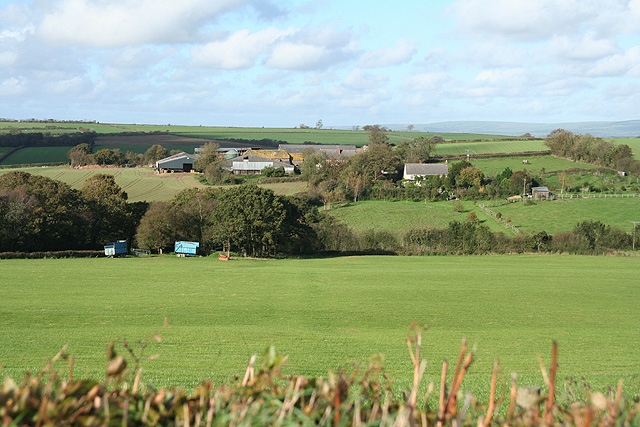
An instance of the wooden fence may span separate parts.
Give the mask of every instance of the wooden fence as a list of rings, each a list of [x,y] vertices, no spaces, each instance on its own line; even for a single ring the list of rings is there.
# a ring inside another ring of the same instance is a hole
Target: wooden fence
[[[640,197],[640,193],[589,193],[585,194],[554,194],[554,198],[563,200],[568,199],[577,199],[582,198],[586,199],[591,198],[631,198]]]

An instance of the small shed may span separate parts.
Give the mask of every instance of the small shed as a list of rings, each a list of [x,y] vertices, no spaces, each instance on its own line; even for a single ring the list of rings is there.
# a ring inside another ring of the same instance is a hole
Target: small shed
[[[116,242],[107,243],[104,247],[105,255],[109,257],[120,256],[125,256],[128,251],[127,244],[126,240],[120,240]]]
[[[163,173],[166,172],[192,172],[194,164],[198,159],[201,156],[197,154],[188,154],[183,152],[163,159],[156,162],[156,170]]]
[[[198,251],[199,246],[199,242],[177,241],[175,243],[175,247],[174,251],[178,257],[192,256],[196,256]]]
[[[543,198],[547,199],[550,198],[550,192],[548,188],[546,187],[531,187],[533,199],[534,198],[538,199]]]

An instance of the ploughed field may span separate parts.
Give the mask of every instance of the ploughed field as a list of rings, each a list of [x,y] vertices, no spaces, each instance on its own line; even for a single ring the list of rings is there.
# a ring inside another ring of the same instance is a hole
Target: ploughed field
[[[172,256],[117,259],[0,260],[0,374],[20,378],[26,370],[38,370],[65,345],[75,357],[74,376],[103,377],[106,345],[110,340],[126,338],[136,349],[135,340],[145,339],[168,318],[170,327],[159,332],[163,342],[150,344],[144,355],[160,354],[158,359],[143,362],[143,382],[157,386],[176,385],[191,387],[208,377],[218,383],[243,373],[249,358],[273,344],[279,352],[289,355],[287,371],[313,376],[326,375],[327,370],[348,367],[353,360],[365,364],[370,356],[379,352],[387,356],[384,364],[398,391],[410,385],[413,372],[405,341],[411,322],[430,325],[423,339],[423,356],[427,358],[426,382],[438,382],[443,358],[455,365],[462,337],[478,350],[463,387],[480,398],[488,394],[492,361],[499,356],[505,378],[517,371],[520,385],[543,385],[537,355],[541,354],[548,367],[552,340],[559,341],[559,380],[572,377],[596,386],[615,385],[621,377],[633,393],[637,393],[637,380],[632,376],[639,372],[640,318],[636,313],[640,302],[640,265],[637,258],[545,255],[513,255],[509,256],[355,257],[320,259],[252,260],[218,261],[216,257],[179,259]],[[59,362],[62,371],[67,362]]]

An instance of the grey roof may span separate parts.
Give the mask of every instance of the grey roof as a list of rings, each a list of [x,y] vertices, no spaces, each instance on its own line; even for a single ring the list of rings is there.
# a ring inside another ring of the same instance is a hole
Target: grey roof
[[[238,161],[234,161],[232,165],[233,170],[259,171],[267,167],[272,167],[274,163],[273,161],[263,162],[258,162]]]
[[[549,191],[548,187],[544,186],[540,186],[542,187],[532,187],[531,189],[533,193],[533,191],[544,192],[549,192]]]
[[[182,152],[166,158],[156,161],[156,168],[181,168],[183,163],[192,163],[199,159],[201,155],[193,155]]]
[[[405,163],[404,173],[410,175],[448,175],[448,164],[432,164],[410,163]]]

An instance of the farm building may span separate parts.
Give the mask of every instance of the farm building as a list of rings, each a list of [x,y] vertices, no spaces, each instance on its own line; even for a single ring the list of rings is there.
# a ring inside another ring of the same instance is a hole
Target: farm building
[[[275,167],[273,168],[284,167],[285,173],[290,174],[294,173],[295,166],[289,163],[275,160],[271,161],[252,161],[245,160],[241,161],[233,161],[231,169],[234,175],[246,175],[261,174],[262,170],[268,167]]]
[[[183,152],[160,160],[156,162],[156,170],[163,173],[166,172],[192,172],[195,161],[200,157],[196,154],[188,154]]]
[[[321,145],[299,144],[280,144],[278,148],[290,154],[292,158],[292,162],[297,165],[302,163],[302,157],[303,153],[308,151],[325,153],[330,157],[336,159],[341,159],[348,158],[366,149],[364,148],[358,148],[354,145]]]
[[[531,187],[533,199],[534,198],[538,199],[542,198],[546,198],[546,199],[550,198],[550,192],[548,188],[549,187]]]
[[[231,169],[234,174],[239,175],[260,174],[263,169],[268,167],[272,167],[276,168],[281,167],[285,168],[285,173],[290,174],[294,172],[295,167],[292,162],[290,154],[283,150],[261,150],[257,151],[251,150],[233,159],[229,159],[231,162]]]
[[[406,163],[404,167],[403,179],[408,180],[414,180],[418,177],[434,176],[438,176],[442,177],[448,175],[448,164],[434,164],[412,163]]]

